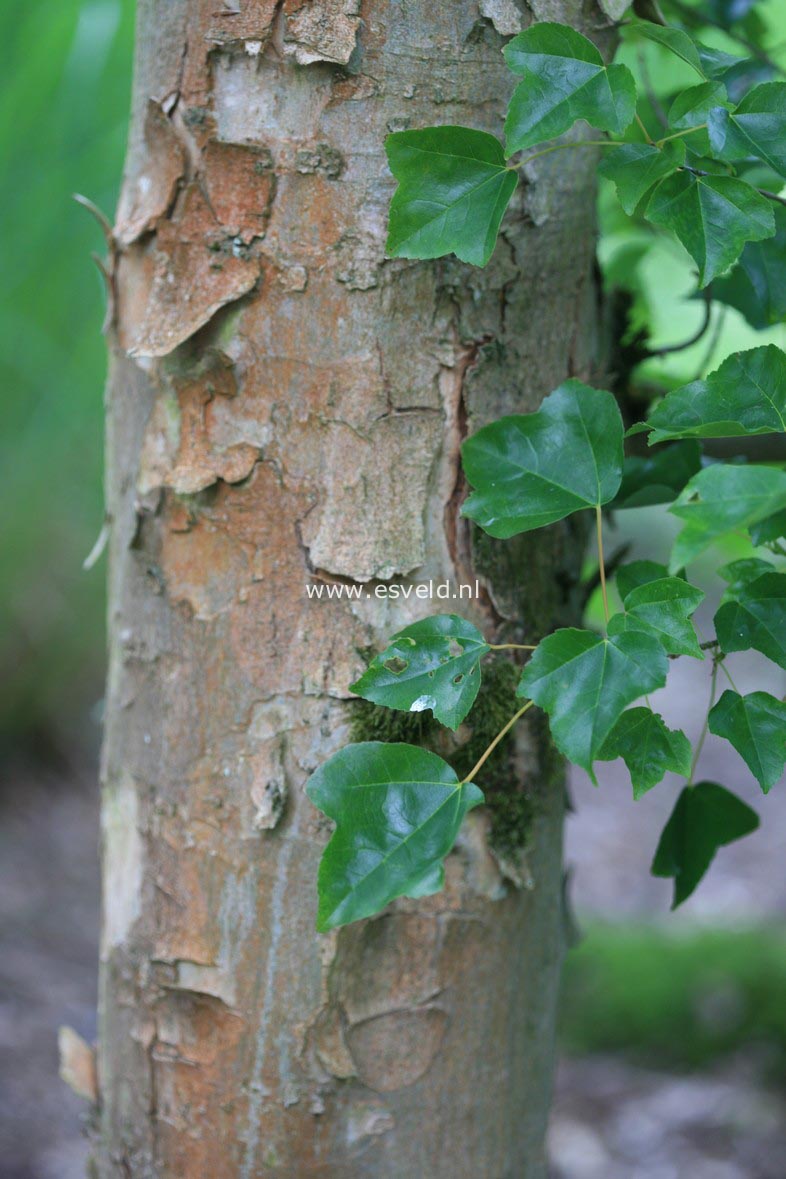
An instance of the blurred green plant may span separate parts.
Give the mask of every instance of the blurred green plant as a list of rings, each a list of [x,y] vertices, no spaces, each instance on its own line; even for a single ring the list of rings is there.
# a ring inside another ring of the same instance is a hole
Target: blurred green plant
[[[0,12],[3,89],[0,95],[0,151],[4,164],[0,187],[0,236],[5,275],[0,296],[0,359],[4,412],[0,459],[6,493],[0,571],[0,740],[56,738],[84,716],[85,706],[100,696],[104,642],[104,570],[82,571],[82,563],[102,527],[102,393],[106,350],[100,334],[104,295],[89,252],[103,248],[99,227],[70,199],[75,191],[84,193],[112,215],[120,180],[129,107],[133,30],[133,0],[33,0],[29,5],[4,5]]]
[[[568,1054],[618,1053],[652,1067],[693,1069],[703,1067],[718,1059],[741,1051],[758,1056],[763,1071],[774,1081],[786,1084],[786,939],[782,929],[768,926],[738,930],[592,924],[581,944],[568,954],[563,973],[560,1040]]]

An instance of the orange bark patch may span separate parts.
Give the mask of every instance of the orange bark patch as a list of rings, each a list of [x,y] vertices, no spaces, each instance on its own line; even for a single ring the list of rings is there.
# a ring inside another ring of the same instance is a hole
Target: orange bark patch
[[[227,234],[216,218],[198,184],[191,183],[173,219],[162,223],[154,243],[145,251],[137,251],[120,257],[118,284],[120,305],[125,299],[124,334],[123,344],[130,355],[154,357],[167,355],[205,325],[220,308],[250,291],[259,279],[259,262]]]
[[[152,229],[158,219],[166,214],[174,199],[178,184],[184,173],[186,165],[186,150],[172,123],[158,102],[149,99],[144,124],[145,157],[142,169],[130,177],[123,190],[118,210],[115,236],[119,242],[126,245],[136,240],[143,233]]]
[[[246,242],[264,234],[275,189],[275,178],[270,152],[265,148],[223,142],[214,139],[207,144],[203,156],[203,163],[207,195],[217,219],[228,233],[239,236]]]

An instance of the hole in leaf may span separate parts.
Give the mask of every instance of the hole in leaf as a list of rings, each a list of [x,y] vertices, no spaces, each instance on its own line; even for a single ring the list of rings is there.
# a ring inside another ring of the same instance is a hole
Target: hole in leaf
[[[404,672],[409,665],[408,661],[403,659],[399,656],[394,656],[384,662],[384,667],[394,675],[398,675]]]
[[[434,678],[436,672],[434,668],[427,673],[428,674],[428,678]]]
[[[452,681],[454,685],[459,685],[463,681],[464,677],[464,673],[459,673],[453,677],[453,681]]]

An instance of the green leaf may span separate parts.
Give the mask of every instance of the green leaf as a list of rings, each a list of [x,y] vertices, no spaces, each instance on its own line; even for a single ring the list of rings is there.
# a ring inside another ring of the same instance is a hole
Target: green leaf
[[[682,489],[691,477],[701,469],[701,448],[699,443],[693,440],[686,440],[669,446],[659,447],[648,456],[631,456],[624,459],[622,481],[618,494],[610,505],[613,510],[627,509],[671,502]]]
[[[744,760],[766,794],[779,779],[786,763],[786,704],[765,692],[759,691],[742,697],[736,691],[726,690],[709,714],[709,731],[729,741]]]
[[[377,704],[403,711],[416,712],[431,709],[437,720],[455,730],[470,710],[478,693],[481,677],[480,660],[490,649],[478,628],[456,615],[435,615],[408,626],[394,636],[384,651],[374,658],[367,670],[350,688],[356,694]]]
[[[706,122],[711,111],[727,101],[726,89],[721,82],[704,82],[680,92],[670,106],[667,117],[670,128],[674,130],[688,130]],[[691,147],[695,143],[691,138]]]
[[[715,615],[716,634],[722,651],[726,653],[751,649],[757,650],[782,667],[786,669],[786,574],[766,573],[742,587],[734,598],[723,603]]]
[[[786,120],[786,82],[768,82],[752,88],[732,112],[719,105],[710,113],[708,121],[708,134],[713,151],[723,160],[737,161],[753,157],[761,160],[780,176],[786,177],[786,138],[783,133]]]
[[[651,870],[654,876],[674,877],[674,895],[672,908],[676,908],[691,895],[709,867],[718,849],[731,843],[756,829],[760,823],[756,813],[732,793],[721,786],[710,782],[701,782],[684,788],[663,831],[656,851]]]
[[[510,154],[561,135],[581,118],[595,128],[620,134],[630,125],[635,113],[636,91],[632,73],[623,65],[606,66],[597,48],[585,37],[566,26],[550,22],[541,22],[533,25],[512,39],[503,50],[509,68],[524,78],[512,96],[505,124],[507,150]]]
[[[651,428],[650,443],[676,438],[697,437],[733,437],[786,431],[786,356],[776,345],[771,344],[730,356],[704,380],[696,380],[669,393],[650,414],[647,423]]]
[[[703,470],[691,479],[669,511],[686,522],[675,541],[669,569],[674,572],[692,561],[722,535],[731,531],[747,528],[786,506],[786,472],[771,467],[746,465],[717,464]]]
[[[637,560],[619,566],[615,575],[616,584],[620,597],[624,600],[634,589],[662,579],[669,576],[666,566],[660,563],[650,560]]]
[[[410,745],[369,742],[347,746],[326,762],[311,777],[305,790],[314,804],[338,824],[320,862],[318,881],[319,899],[317,930],[324,931],[377,913],[392,900],[401,896],[422,896],[439,890],[443,884],[442,861],[452,848],[465,814],[483,801],[483,793],[472,783],[460,783],[453,769],[434,753]]]
[[[756,546],[765,545],[771,542],[778,541],[786,536],[786,511],[781,510],[768,517],[749,526],[749,532],[752,542]]]
[[[523,671],[517,694],[531,699],[549,715],[552,736],[560,752],[595,778],[592,764],[627,704],[665,684],[668,666],[667,656],[656,638],[637,631],[604,638],[588,630],[560,629],[543,639]]]
[[[736,75],[740,68],[746,69],[750,67],[750,59],[735,56],[713,47],[706,46],[700,42],[695,42],[703,74],[708,78],[714,80],[723,79],[728,88],[731,84],[730,77]]]
[[[685,145],[680,141],[665,144],[662,151],[649,144],[639,143],[623,144],[609,151],[601,161],[598,167],[599,174],[615,183],[618,198],[625,212],[632,215],[641,200],[657,182],[674,172],[685,160]]]
[[[625,614],[616,614],[610,619],[608,627],[609,634],[617,634],[636,629],[641,629],[657,638],[668,654],[693,656],[700,659],[704,658],[693,627],[689,620],[705,596],[702,591],[681,578],[666,576],[629,589],[623,599]]]
[[[786,316],[786,208],[780,205],[773,205],[776,230],[775,237],[759,242],[749,242],[744,248],[738,264],[728,276],[716,282],[713,287],[712,298],[737,309],[753,327],[759,330],[783,321]]]
[[[507,167],[501,144],[495,137],[483,132],[455,126],[440,126],[421,130],[397,132],[386,137],[386,150],[391,171],[399,183],[391,204],[387,249],[390,256],[422,259],[435,258],[454,252],[462,261],[481,267],[487,263],[493,251],[502,217],[517,184],[517,173]]]
[[[769,562],[760,558],[753,557],[736,560],[720,567],[717,572],[728,584],[724,599],[736,597],[743,588],[764,573],[776,572],[775,567]]]
[[[700,58],[697,45],[689,34],[681,29],[671,26],[664,26],[646,21],[637,21],[632,27],[634,32],[640,33],[649,40],[666,48],[693,68],[701,77],[705,77],[705,71]]]
[[[649,708],[641,706],[624,711],[598,753],[599,760],[614,760],[619,757],[623,759],[630,773],[635,801],[659,782],[668,771],[689,777],[691,768],[691,745],[682,730],[669,730],[661,717]]]
[[[558,521],[574,512],[610,502],[618,490],[621,478],[623,434],[620,412],[611,393],[590,388],[575,380],[568,380],[545,399],[539,412],[505,417],[481,429],[464,443],[462,450],[464,470],[474,490],[462,507],[462,515],[475,521],[491,536],[505,538]]]
[[[645,215],[650,221],[673,231],[696,263],[699,270],[699,286],[704,287],[737,260],[746,242],[769,238],[776,232],[771,204],[751,186],[737,179],[717,175],[697,176],[685,171],[681,171],[659,182],[645,208]]]

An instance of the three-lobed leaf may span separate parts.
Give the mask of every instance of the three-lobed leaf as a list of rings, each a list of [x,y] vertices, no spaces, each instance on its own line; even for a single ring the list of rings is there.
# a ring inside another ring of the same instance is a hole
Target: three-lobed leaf
[[[598,759],[608,761],[623,758],[631,778],[634,799],[637,800],[662,780],[668,771],[689,777],[691,768],[691,745],[683,731],[669,729],[660,716],[647,707],[640,706],[624,711],[598,752]]]
[[[724,594],[722,601],[730,600],[736,598],[742,589],[763,574],[777,571],[772,563],[757,557],[749,557],[735,560],[718,568],[717,573],[727,584],[727,588]]]
[[[755,830],[760,822],[755,812],[727,789],[715,783],[705,781],[684,788],[661,835],[651,868],[653,876],[674,877],[673,909],[681,904],[691,895],[706,872],[719,849]]]
[[[673,231],[697,265],[699,273],[699,286],[704,287],[726,270],[738,259],[746,242],[760,240],[773,236],[776,229],[771,204],[748,183],[728,176],[710,175],[702,176],[683,170],[668,176],[656,186],[646,206],[645,215],[649,221]]]
[[[402,711],[417,712],[431,709],[437,720],[455,730],[470,710],[477,696],[481,679],[480,660],[490,649],[479,630],[461,617],[453,614],[431,616],[408,626],[394,636],[383,652],[376,656],[364,673],[350,688],[356,694],[377,704]]]
[[[786,208],[776,204],[773,209],[776,228],[774,238],[747,243],[736,266],[729,275],[717,281],[713,286],[713,298],[737,309],[754,328],[761,330],[786,318]]]
[[[456,126],[442,126],[394,133],[386,139],[386,150],[391,171],[399,183],[390,206],[387,252],[393,257],[428,259],[454,253],[463,261],[483,267],[492,254],[503,215],[517,184],[517,173],[506,166],[502,145],[495,137],[484,132]]]
[[[623,428],[619,410],[611,393],[589,387],[576,380],[567,381],[545,399],[538,413],[505,417],[481,429],[462,445],[463,468],[473,489],[461,511],[494,537],[505,538],[558,521],[578,510],[599,506],[612,500],[620,485],[623,454]]]
[[[653,145],[644,143],[623,144],[610,150],[597,167],[599,174],[615,183],[618,198],[625,212],[632,215],[640,202],[656,183],[675,172],[685,162],[686,148],[681,139],[666,144],[660,150]]]
[[[786,82],[766,82],[751,89],[733,111],[721,106],[715,107],[708,116],[708,134],[713,151],[721,160],[738,161],[753,157],[758,158],[780,176],[786,178],[786,137],[783,132],[786,119]]]
[[[650,429],[649,443],[672,439],[694,437],[729,437],[786,431],[786,354],[773,344],[730,355],[707,379],[696,380],[669,393],[650,414],[646,424]]]
[[[782,667],[786,669],[786,573],[767,572],[740,587],[731,599],[722,603],[715,616],[716,633],[722,652],[727,653],[751,649],[757,650]]]
[[[633,32],[641,34],[649,40],[666,48],[690,66],[703,78],[708,76],[702,64],[697,44],[687,32],[679,28],[642,20],[636,21],[632,28]]]
[[[581,118],[595,128],[620,134],[629,126],[635,115],[636,89],[632,75],[626,66],[618,64],[607,66],[594,44],[572,28],[551,22],[541,22],[533,25],[512,39],[505,48],[504,53],[509,69],[523,77],[511,99],[505,125],[507,150],[510,154],[561,135],[570,129]]]
[[[704,593],[680,577],[665,576],[634,586],[623,595],[624,613],[613,615],[608,624],[609,634],[618,634],[632,630],[642,630],[656,637],[668,654],[692,656],[701,659],[703,656],[690,618],[704,598]]]
[[[466,813],[484,800],[481,792],[473,783],[460,783],[453,769],[434,753],[406,744],[370,742],[346,746],[312,774],[305,790],[315,805],[337,824],[323,855],[318,874],[319,902],[317,928],[323,931],[373,915],[399,896],[419,897],[438,891],[444,883],[443,859],[452,848]]]
[[[701,446],[696,440],[688,439],[670,445],[659,447],[646,455],[626,456],[623,463],[622,481],[617,495],[610,505],[613,510],[626,509],[672,502],[686,484],[701,468]]]
[[[786,704],[765,692],[759,691],[744,696],[732,690],[726,690],[710,712],[708,720],[710,732],[729,741],[744,760],[766,794],[779,779],[786,763]]]
[[[548,714],[553,740],[564,755],[587,772],[596,781],[592,764],[625,708],[640,697],[662,686],[666,680],[668,661],[662,646],[656,638],[640,631],[628,632],[606,638],[589,631],[570,628],[556,631],[541,641],[523,672],[516,694],[531,699]]]
[[[716,464],[703,470],[691,479],[669,511],[685,522],[673,546],[670,565],[671,572],[675,572],[696,558],[721,536],[731,531],[750,527],[786,507],[786,472],[772,467],[748,465]]]

